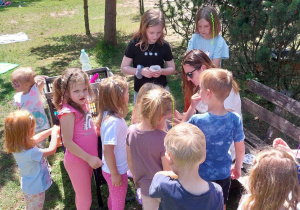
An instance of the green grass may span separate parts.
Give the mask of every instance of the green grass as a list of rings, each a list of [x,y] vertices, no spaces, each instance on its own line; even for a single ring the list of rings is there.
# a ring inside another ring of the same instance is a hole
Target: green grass
[[[12,4],[7,7],[0,7],[1,20],[6,20],[0,22],[0,35],[17,33],[23,31],[30,37],[29,41],[4,45],[0,45],[0,62],[17,63],[22,67],[31,66],[39,74],[50,76],[59,75],[68,67],[80,67],[79,57],[81,49],[85,49],[91,60],[91,64],[92,68],[107,66],[116,74],[120,74],[120,67],[126,46],[133,34],[138,29],[140,17],[137,0],[133,6],[130,0],[117,1],[117,23],[118,45],[114,47],[105,45],[103,41],[104,17],[104,1],[89,0],[89,20],[92,36],[88,38],[85,34],[84,21],[83,17],[84,13],[82,0],[59,0],[55,1],[47,0],[26,0],[21,2],[21,7],[19,7],[20,1],[12,0]],[[24,197],[20,187],[20,175],[14,159],[12,155],[4,153],[2,149],[4,138],[4,120],[6,115],[10,112],[15,110],[13,102],[13,96],[15,93],[11,85],[10,78],[12,71],[0,75],[0,152],[0,209],[25,209]],[[50,188],[46,191],[46,200],[44,206],[45,209],[75,209],[74,192],[71,183],[63,165],[63,152],[59,148],[55,155],[48,158],[52,169],[51,175],[54,182]],[[177,74],[169,77],[169,84],[171,91],[177,99],[181,99],[181,77]],[[92,208],[97,208],[97,198],[96,194],[95,183],[92,181],[93,199]],[[126,204],[126,209],[140,209],[138,202],[134,200]],[[127,197],[133,196],[136,192],[132,182],[130,180]],[[106,203],[108,193],[107,186],[101,186],[102,197]],[[127,77],[131,87],[130,92],[130,102],[133,101],[133,82],[132,77]],[[132,103],[129,103],[129,112],[126,119],[128,124],[132,109]],[[182,101],[178,100],[177,107],[182,111]],[[181,50],[179,46],[177,50]]]

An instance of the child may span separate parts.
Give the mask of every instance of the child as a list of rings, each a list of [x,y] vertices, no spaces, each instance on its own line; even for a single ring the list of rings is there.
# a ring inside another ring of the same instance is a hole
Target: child
[[[58,116],[60,120],[62,138],[66,151],[64,158],[64,164],[73,186],[76,196],[75,201],[77,209],[90,209],[92,201],[91,188],[92,168],[96,169],[102,165],[102,161],[99,159],[97,150],[98,138],[93,123],[91,114],[89,113],[87,100],[89,96],[93,96],[88,77],[81,69],[66,69],[61,77],[60,75],[53,83],[53,102],[56,108],[59,112]]]
[[[241,119],[238,114],[226,110],[224,106],[224,101],[228,96],[233,86],[233,81],[232,73],[226,70],[218,69],[210,69],[200,73],[200,97],[197,93],[192,96],[192,103],[185,116],[188,119],[193,113],[200,100],[204,103],[208,105],[208,112],[194,115],[188,122],[193,124],[200,128],[205,135],[206,141],[206,160],[199,166],[199,174],[205,181],[214,181],[222,186],[224,198],[224,205],[228,199],[228,195],[231,179],[238,179],[241,173],[241,169],[245,152],[243,127],[242,124]],[[230,171],[232,160],[228,151],[233,140],[236,150],[236,160],[234,165]]]
[[[197,127],[188,123],[182,123],[172,128],[167,134],[165,138],[164,143],[166,150],[166,157],[174,173],[178,175],[178,179],[172,179],[169,172],[162,171],[155,174],[149,192],[150,196],[154,198],[161,198],[160,209],[170,209],[175,210],[188,209],[192,210],[197,209],[208,209],[223,210],[223,196],[222,189],[218,184],[204,181],[199,175],[198,170],[200,164],[204,162],[206,155],[206,144],[203,132]]]
[[[134,75],[134,88],[135,92],[134,97],[134,103],[135,103],[137,94],[142,85],[148,82],[158,84],[167,89],[167,80],[166,76],[175,73],[175,66],[172,53],[170,48],[169,43],[164,40],[165,19],[163,14],[160,10],[156,9],[150,9],[143,14],[140,24],[140,27],[133,37],[133,38],[129,43],[125,52],[125,55],[122,60],[121,69],[124,74]],[[152,68],[153,65],[159,65],[161,69],[157,68]],[[166,63],[166,67],[164,67],[164,63]]]
[[[137,111],[137,115],[141,117],[141,122],[130,126],[127,132],[127,154],[128,164],[133,176],[136,188],[141,188],[143,209],[146,210],[158,209],[160,203],[155,199],[149,197],[149,188],[153,177],[156,172],[170,169],[165,156],[164,139],[166,132],[163,131],[166,121],[173,111],[173,98],[169,92],[161,88],[148,91],[141,99]]]
[[[45,191],[51,186],[52,182],[45,157],[52,155],[56,152],[58,141],[57,134],[59,127],[55,126],[52,128],[35,135],[34,134],[36,122],[34,116],[25,110],[19,110],[9,114],[5,120],[5,138],[4,147],[7,153],[13,153],[15,159],[19,168],[21,176],[21,187],[25,195],[26,209],[38,209],[42,210],[45,199]],[[37,148],[36,144],[50,135],[51,133],[51,141],[49,147],[44,149]]]
[[[26,67],[22,68],[19,68],[13,71],[11,76],[11,80],[13,87],[17,93],[15,94],[14,98],[15,104],[19,109],[23,109],[27,110],[35,117],[36,121],[36,125],[35,132],[36,134],[42,131],[50,128],[48,120],[45,111],[44,112],[42,93],[43,93],[44,81],[45,76],[36,76],[36,74],[31,67]],[[40,148],[45,148],[46,143],[46,139],[37,144]]]
[[[275,210],[284,209],[299,209],[299,205],[297,208],[298,198],[298,184],[297,165],[293,157],[284,151],[277,150],[273,149],[269,149],[261,152],[256,156],[252,169],[250,170],[248,191],[247,194],[242,197],[239,205],[238,210],[246,209],[249,210],[257,210],[270,209]]]
[[[145,83],[140,89],[140,91],[138,92],[136,100],[136,104],[135,104],[132,112],[131,123],[134,124],[139,123],[140,121],[140,116],[137,116],[136,113],[137,108],[139,105],[140,100],[142,97],[143,96],[150,90],[154,89],[161,88],[161,86],[151,83]]]
[[[208,55],[212,62],[216,67],[220,67],[222,59],[229,59],[229,49],[225,41],[222,36],[218,35],[221,29],[221,25],[216,10],[210,6],[206,6],[197,11],[195,20],[196,26],[195,32],[192,37],[189,41],[187,51],[194,49],[198,49],[201,50]]]
[[[99,105],[99,124],[102,142],[102,147],[103,153],[102,157],[103,163],[102,172],[104,177],[107,182],[109,190],[108,207],[111,210],[123,210],[125,206],[125,201],[128,183],[127,174],[128,167],[126,153],[126,138],[127,126],[124,118],[127,114],[128,108],[129,93],[128,84],[124,78],[119,76],[115,76],[106,79],[99,84],[99,98],[103,101]]]

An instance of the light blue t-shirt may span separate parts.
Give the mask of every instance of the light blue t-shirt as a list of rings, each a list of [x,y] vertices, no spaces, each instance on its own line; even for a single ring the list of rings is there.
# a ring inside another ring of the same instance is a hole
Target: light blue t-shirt
[[[19,168],[21,176],[21,188],[25,194],[37,194],[45,191],[51,186],[52,182],[51,175],[50,177],[50,172],[48,171],[46,159],[42,157],[43,153],[41,149],[35,146],[31,149],[27,150],[23,150],[22,152],[14,153],[13,154]]]
[[[218,58],[223,59],[228,59],[229,57],[229,49],[223,37],[219,35],[217,36],[213,39],[204,39],[201,34],[195,33],[194,33],[189,41],[187,51],[189,51],[193,49],[198,49],[202,51],[208,55],[211,60]],[[212,42],[213,40],[213,44]]]
[[[206,140],[206,160],[200,165],[199,170],[199,174],[203,179],[207,181],[220,180],[228,178],[230,174],[232,160],[229,151],[230,146],[232,142],[240,142],[244,140],[245,136],[243,131],[243,127],[240,116],[236,113],[228,111],[226,115],[220,116],[214,115],[208,112],[201,114],[196,114],[192,116],[188,122],[192,124],[197,126],[204,133]]]

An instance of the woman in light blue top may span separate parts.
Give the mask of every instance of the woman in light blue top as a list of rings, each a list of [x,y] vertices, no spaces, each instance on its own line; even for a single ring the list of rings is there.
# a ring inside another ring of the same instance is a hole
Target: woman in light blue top
[[[195,17],[196,27],[195,32],[192,37],[189,41],[187,51],[194,49],[198,49],[204,52],[208,55],[212,62],[216,67],[221,67],[221,59],[229,59],[229,49],[223,37],[218,35],[221,29],[221,25],[216,11],[212,6],[207,6],[197,11],[196,18]]]
[[[56,152],[58,141],[57,134],[59,127],[55,126],[52,128],[41,132],[35,135],[34,134],[36,122],[34,116],[27,111],[23,110],[19,110],[9,114],[5,120],[5,140],[4,147],[7,153],[13,153],[15,159],[19,167],[21,178],[21,187],[25,195],[26,209],[42,210],[45,198],[45,191],[51,186],[52,182],[45,157],[52,155]],[[36,144],[49,136],[51,134],[52,136],[49,148],[42,149],[37,147]]]

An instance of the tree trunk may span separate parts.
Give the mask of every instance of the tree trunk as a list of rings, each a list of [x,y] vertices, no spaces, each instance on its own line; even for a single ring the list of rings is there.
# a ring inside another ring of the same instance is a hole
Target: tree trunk
[[[118,44],[117,43],[116,36],[116,0],[105,0],[105,17],[104,36],[104,41],[109,44],[114,45]]]
[[[88,0],[84,0],[84,17],[85,25],[86,35],[89,36],[91,35],[89,27],[89,23],[88,10]]]

